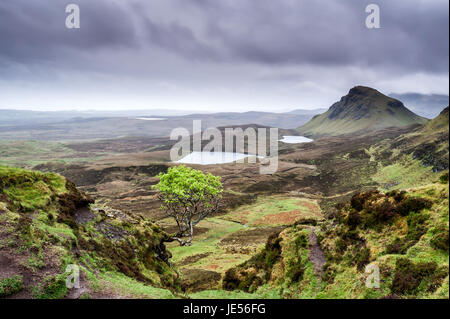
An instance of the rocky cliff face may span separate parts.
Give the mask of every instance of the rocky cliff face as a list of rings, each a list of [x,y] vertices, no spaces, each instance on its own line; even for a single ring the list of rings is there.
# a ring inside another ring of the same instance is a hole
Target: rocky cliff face
[[[376,90],[366,87],[359,86],[351,89],[347,95],[341,98],[341,100],[330,107],[330,112],[328,116],[329,119],[344,118],[349,117],[357,120],[363,118],[370,118],[374,112],[382,111],[380,109],[381,105],[385,107],[387,112],[393,114],[404,107],[403,103],[397,100],[384,96]]]

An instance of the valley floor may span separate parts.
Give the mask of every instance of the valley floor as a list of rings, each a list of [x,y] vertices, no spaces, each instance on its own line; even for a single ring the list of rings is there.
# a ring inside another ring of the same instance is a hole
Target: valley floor
[[[393,147],[390,143],[410,129],[387,129],[379,132],[360,136],[346,136],[325,138],[306,144],[281,146],[278,173],[270,176],[259,174],[259,164],[230,164],[193,167],[221,176],[225,191],[222,210],[197,225],[192,247],[179,247],[173,243],[167,246],[172,255],[171,262],[181,275],[181,286],[184,292],[175,292],[146,285],[117,272],[107,272],[93,280],[86,278],[91,293],[90,297],[179,298],[289,298],[288,287],[282,289],[273,282],[267,282],[251,293],[240,290],[230,291],[223,290],[223,279],[227,271],[248,261],[264,249],[269,238],[281,233],[289,236],[293,224],[301,225],[298,231],[307,233],[309,251],[301,253],[307,260],[305,273],[310,282],[304,285],[304,294],[290,297],[314,298],[322,287],[317,264],[322,264],[323,252],[317,242],[317,236],[321,235],[312,225],[325,221],[337,203],[348,201],[353,195],[362,191],[380,189],[384,191],[422,186],[438,181],[442,172],[433,172],[432,166],[425,166],[399,146]],[[137,142],[122,149],[115,147],[119,141],[111,140],[94,144],[102,146],[95,153],[89,152],[93,142],[79,144],[32,142],[1,142],[1,164],[12,164],[61,174],[74,182],[77,187],[95,198],[98,205],[104,205],[137,216],[141,215],[156,221],[165,231],[173,231],[174,223],[160,210],[156,194],[150,187],[158,182],[157,174],[164,171],[173,164],[168,162],[168,150],[164,148],[164,141],[156,140],[144,147],[145,143]],[[335,277],[343,283],[350,277],[361,275],[356,272]],[[336,293],[335,297],[342,298],[347,297]],[[448,250],[446,262],[448,267]]]

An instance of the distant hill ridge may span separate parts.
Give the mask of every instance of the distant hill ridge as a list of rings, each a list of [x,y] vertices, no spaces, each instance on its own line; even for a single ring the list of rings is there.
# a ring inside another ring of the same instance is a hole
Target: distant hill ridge
[[[437,117],[444,106],[449,104],[449,96],[442,94],[428,94],[412,93],[408,93],[400,94],[392,93],[388,95],[393,98],[397,99],[401,101],[411,110],[417,114],[425,117],[431,119]]]
[[[340,101],[335,103],[324,113],[316,116],[297,130],[302,134],[308,136],[313,136],[317,137],[331,135],[338,135],[362,132],[373,131],[389,127],[399,127],[427,123],[427,119],[417,115],[405,107],[402,102],[393,98],[387,96],[372,88],[361,86],[356,86],[350,90],[348,94],[342,97]]]

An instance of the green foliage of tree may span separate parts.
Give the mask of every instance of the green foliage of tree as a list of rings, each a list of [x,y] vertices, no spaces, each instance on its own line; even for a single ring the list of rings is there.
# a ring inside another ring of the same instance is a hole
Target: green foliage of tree
[[[181,165],[175,167],[169,168],[167,173],[160,173],[158,176],[160,180],[158,184],[152,187],[160,192],[158,196],[162,203],[161,207],[169,216],[174,218],[178,227],[178,233],[171,237],[172,240],[177,240],[182,246],[191,244],[194,232],[194,226],[207,216],[212,213],[218,210],[223,191],[223,187],[220,181],[220,176],[215,176],[209,173],[205,175],[202,171]]]

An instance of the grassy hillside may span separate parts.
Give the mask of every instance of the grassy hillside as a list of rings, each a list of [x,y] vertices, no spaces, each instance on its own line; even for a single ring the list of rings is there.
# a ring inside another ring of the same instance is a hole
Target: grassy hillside
[[[169,265],[170,254],[165,250],[164,241],[166,234],[156,225],[138,216],[131,216],[120,211],[98,206],[94,204],[92,199],[77,190],[71,182],[56,174],[47,174],[4,166],[0,167],[0,297],[47,298],[111,297],[115,298],[126,297],[169,298],[178,290],[178,275]],[[81,268],[80,289],[75,293],[65,287],[66,267],[71,264],[77,265]]]
[[[223,281],[223,289],[242,291],[256,295],[272,293],[283,298],[449,298],[448,286],[449,282],[449,193],[448,184],[435,183],[406,192],[395,191],[387,193],[376,191],[364,192],[353,196],[350,201],[340,206],[338,211],[326,220],[313,225],[297,224],[270,238],[264,249],[249,261],[228,271]],[[367,265],[377,266],[380,272],[380,288],[367,288],[366,283],[368,275],[365,271]]]
[[[425,124],[427,120],[415,114],[409,110],[399,101],[384,95],[376,90],[366,87],[359,86],[351,89],[347,95],[343,97],[340,101],[333,104],[327,112],[316,116],[310,121],[298,129],[299,133],[306,136],[321,137],[319,136],[350,134],[350,133],[374,131],[389,127],[399,127],[417,124]]]
[[[448,173],[448,134],[449,128],[448,107],[441,114],[426,125],[392,139],[383,140],[360,152],[370,158],[370,162],[376,163],[375,173],[371,178],[378,184],[380,189],[356,193],[348,201],[339,202],[333,207],[326,207],[324,220],[301,221],[270,238],[263,250],[246,262],[227,271],[223,280],[223,290],[239,291],[257,296],[272,295],[282,298],[449,298],[449,196]],[[366,287],[366,281],[374,267],[380,272],[380,288]]]
[[[178,266],[182,276],[182,287],[190,294],[206,289],[219,289],[221,277],[228,269],[247,260],[261,249],[270,235],[277,233],[297,220],[310,219],[314,220],[322,218],[320,208],[314,200],[301,199],[281,196],[259,197],[254,203],[243,205],[219,216],[209,217],[200,223],[197,229],[198,234],[190,247],[181,247],[176,243],[172,243],[167,246],[173,255],[172,261]],[[173,223],[170,219],[160,221],[161,225]],[[215,293],[221,295],[220,290]],[[210,292],[211,296],[215,294]]]
[[[372,161],[376,162],[379,168],[373,179],[379,183],[383,189],[405,188],[425,184],[434,178],[433,175],[442,171],[448,170],[449,166],[449,116],[448,107],[442,111],[440,115],[422,127],[401,135],[394,139],[388,139],[380,142],[372,146],[368,151]]]

